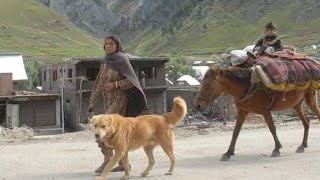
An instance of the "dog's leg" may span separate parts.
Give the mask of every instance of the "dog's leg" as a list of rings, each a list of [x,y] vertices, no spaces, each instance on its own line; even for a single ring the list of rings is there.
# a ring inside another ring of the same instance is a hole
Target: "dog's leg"
[[[115,153],[112,157],[108,163],[105,167],[101,175],[102,176],[97,177],[98,180],[103,180],[101,179],[105,180],[107,175],[108,175],[108,174],[112,169],[121,159],[125,154],[125,152],[117,150],[118,149],[115,149]]]
[[[171,163],[171,164],[169,171],[164,175],[172,175],[174,172],[176,161],[175,162],[175,157],[173,153],[173,146],[174,136],[173,132],[168,132],[167,138],[166,136],[160,143],[161,146],[170,159]]]
[[[125,172],[125,176],[124,176],[120,179],[124,180],[128,180],[129,178],[129,164],[128,155],[128,151],[124,154],[126,155],[122,158],[122,162]]]
[[[148,157],[148,165],[146,169],[146,170],[140,175],[144,177],[147,176],[153,167],[153,166],[155,163],[154,157],[153,155],[153,151],[156,145],[152,144],[146,144],[148,145],[144,146],[144,150],[146,154]]]

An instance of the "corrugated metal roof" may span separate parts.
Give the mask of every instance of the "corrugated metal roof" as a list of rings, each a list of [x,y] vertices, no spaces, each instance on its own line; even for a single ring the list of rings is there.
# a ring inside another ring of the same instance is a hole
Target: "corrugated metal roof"
[[[24,64],[23,59],[21,54],[2,54],[1,52],[0,57],[0,73],[12,73],[13,82],[14,81],[21,81],[28,80],[27,74],[26,73]]]
[[[177,78],[178,83],[180,81],[184,81],[188,83],[188,85],[194,85],[192,86],[200,85],[200,82],[196,79],[189,75],[185,75],[181,76],[178,80]]]
[[[209,68],[209,66],[192,66],[192,69],[196,71],[197,76],[201,77],[200,78],[204,77],[205,74]]]

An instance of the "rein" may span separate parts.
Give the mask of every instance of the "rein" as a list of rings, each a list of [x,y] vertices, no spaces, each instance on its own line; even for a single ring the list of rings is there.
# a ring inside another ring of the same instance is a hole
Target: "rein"
[[[243,102],[247,100],[252,97],[255,92],[256,92],[257,88],[254,84],[251,84],[245,95],[241,98],[240,97],[239,102]]]
[[[250,82],[250,85],[248,89],[247,89],[245,93],[242,97],[236,99],[240,102],[243,102],[247,100],[252,97],[255,92],[257,91],[257,87],[256,84],[251,84]]]
[[[239,98],[238,99],[239,102],[243,102],[247,100],[253,96],[253,95],[257,90],[257,86],[255,84],[251,84],[247,91],[246,91],[245,95]],[[198,99],[207,100],[211,100],[213,95],[215,94],[212,93],[207,96],[198,96]],[[215,80],[212,91],[214,92],[216,85],[218,82],[216,81],[219,81],[218,75],[214,80]]]

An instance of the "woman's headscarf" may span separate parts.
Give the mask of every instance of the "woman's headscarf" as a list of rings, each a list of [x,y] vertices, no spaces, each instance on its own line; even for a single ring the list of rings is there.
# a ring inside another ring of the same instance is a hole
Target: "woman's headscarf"
[[[104,42],[105,43],[107,39],[110,39],[114,41],[116,45],[116,52],[121,52],[125,53],[124,51],[119,37],[115,35],[110,36],[106,37]],[[103,49],[105,49],[105,44],[104,44]]]
[[[120,39],[117,36],[113,35],[114,36],[109,36],[104,40],[111,39],[115,42],[117,49],[115,53],[110,54],[106,54],[105,58],[103,62],[104,63],[105,63],[114,70],[119,72],[125,76],[134,86],[134,87],[127,90],[126,89],[127,98],[128,96],[128,101],[126,113],[126,116],[130,116],[133,117],[139,115],[142,111],[146,110],[147,103],[146,98],[138,79],[135,73],[129,60],[129,58],[124,52],[121,43]]]

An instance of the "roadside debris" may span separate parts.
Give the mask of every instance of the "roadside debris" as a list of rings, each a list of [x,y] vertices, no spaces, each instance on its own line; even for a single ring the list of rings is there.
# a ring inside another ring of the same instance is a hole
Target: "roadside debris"
[[[27,126],[23,125],[20,127],[15,127],[11,129],[9,128],[0,127],[0,140],[1,138],[14,139],[25,139],[32,138],[34,135],[33,129]]]

